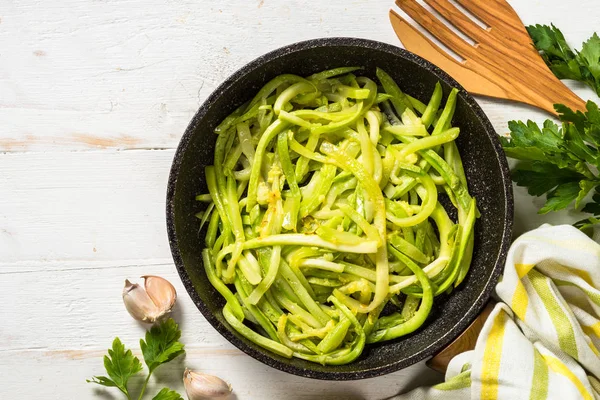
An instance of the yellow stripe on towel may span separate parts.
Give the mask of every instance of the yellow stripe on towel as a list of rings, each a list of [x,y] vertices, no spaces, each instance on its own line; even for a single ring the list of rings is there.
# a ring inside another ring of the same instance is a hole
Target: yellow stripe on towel
[[[574,268],[565,267],[568,271],[574,275],[578,276],[580,278],[588,284],[593,287],[594,285],[592,279],[590,275],[587,271]]]
[[[588,343],[588,344],[593,353],[597,356],[600,357],[600,353],[593,343],[591,342]]]
[[[571,371],[558,359],[554,357],[547,355],[543,355],[547,365],[555,372],[559,374],[564,376],[571,381],[580,393],[584,400],[594,400],[593,396],[589,393],[579,378]]]
[[[528,273],[535,265],[536,264],[531,264],[515,263],[515,269],[519,278],[521,278],[528,274]]]
[[[598,322],[590,326],[582,325],[581,325],[583,332],[587,334],[588,336],[592,336],[593,335],[600,339],[600,322]]]
[[[482,382],[481,398],[488,400],[496,400],[498,397],[498,380],[500,368],[503,344],[507,315],[504,311],[500,311],[496,316],[487,338],[482,363],[481,384]]]
[[[525,320],[529,299],[526,290],[521,280],[516,281],[516,285],[512,301],[511,307],[513,311],[517,316],[517,317],[523,321]]]

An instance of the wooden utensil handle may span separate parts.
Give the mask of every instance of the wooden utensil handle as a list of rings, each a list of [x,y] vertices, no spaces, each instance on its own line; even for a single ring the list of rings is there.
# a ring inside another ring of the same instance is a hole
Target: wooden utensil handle
[[[494,307],[496,302],[492,300],[490,301],[475,320],[471,324],[463,333],[450,344],[432,358],[426,362],[426,365],[432,369],[441,373],[445,373],[447,369],[448,365],[452,358],[461,353],[469,350],[473,350],[480,332]]]

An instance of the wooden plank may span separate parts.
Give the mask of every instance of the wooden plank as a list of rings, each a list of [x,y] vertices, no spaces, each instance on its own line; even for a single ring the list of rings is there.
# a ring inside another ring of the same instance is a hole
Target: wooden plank
[[[244,64],[266,52],[295,41],[324,36],[358,36],[394,42],[392,31],[372,29],[377,21],[383,22],[389,4],[384,0],[371,3],[366,14],[363,2],[315,2],[308,7],[270,1],[224,2],[174,2],[129,0],[125,1],[92,2],[80,0],[68,0],[55,5],[44,5],[44,12],[34,12],[36,0],[10,4],[2,12],[2,28],[0,32],[0,46],[3,60],[0,77],[0,121],[4,121],[0,151],[28,151],[48,149],[119,148],[174,148],[195,111],[213,89],[229,75]]]
[[[119,151],[44,153],[15,153],[0,155],[0,185],[2,192],[0,199],[0,272],[26,272],[30,271],[78,268],[99,268],[138,264],[171,263],[171,257],[166,233],[165,210],[166,187],[173,150],[157,151]],[[529,197],[523,188],[515,190],[517,203],[516,234],[536,227],[542,222],[565,223],[578,216],[573,210],[541,216],[535,213],[545,199]]]
[[[182,391],[181,375],[185,366],[221,376],[232,383],[238,399],[281,399],[291,394],[294,399],[328,398],[347,398],[378,399],[390,396],[416,382],[429,383],[438,381],[442,376],[434,374],[422,374],[427,370],[423,363],[388,376],[357,382],[324,382],[297,377],[273,369],[249,357],[231,345],[206,322],[186,293],[172,265],[141,266],[97,269],[85,268],[75,270],[4,274],[0,280],[0,303],[12,305],[4,309],[0,337],[0,376],[12,378],[4,379],[0,393],[10,394],[12,398],[34,398],[41,392],[48,399],[91,398],[100,395],[94,386],[85,383],[85,379],[97,374],[103,374],[102,357],[116,335],[139,356],[138,342],[147,326],[136,322],[127,313],[122,303],[121,292],[124,279],[137,277],[143,274],[159,274],[173,282],[178,292],[178,300],[173,315],[180,324],[183,332],[182,341],[187,347],[187,356],[158,370],[156,381]],[[158,391],[159,384],[153,384],[149,390]]]
[[[188,349],[187,355],[157,369],[148,386],[146,399],[150,399],[163,387],[167,386],[185,395],[182,380],[183,370],[187,367],[206,373],[216,375],[228,381],[232,385],[236,400],[279,400],[283,399],[298,400],[380,400],[415,387],[416,383],[427,384],[438,383],[442,375],[430,372],[422,363],[398,372],[381,377],[358,381],[321,381],[291,375],[271,368],[235,350],[228,352],[208,352],[203,349]],[[123,399],[123,395],[116,388],[105,388],[84,382],[95,375],[104,374],[101,351],[90,352],[90,358],[85,350],[72,354],[40,350],[4,351],[0,360],[0,373],[3,377],[3,386],[0,391],[4,398],[25,399],[36,399],[42,394],[44,399]],[[143,375],[131,381],[130,390],[137,395]]]
[[[183,342],[211,348],[222,348],[231,347],[225,339],[207,323],[187,294],[172,264],[139,265],[97,269],[88,267],[84,261],[80,268],[72,269],[3,274],[0,283],[0,302],[12,305],[3,310],[4,321],[0,330],[0,351],[33,348],[52,350],[95,349],[106,349],[117,335],[126,343],[135,345],[148,326],[132,319],[125,309],[122,300],[122,289],[126,278],[136,282],[141,282],[140,276],[146,274],[162,276],[174,284],[178,293],[178,299],[173,317],[182,323]]]
[[[387,0],[313,2],[308,7],[288,2],[258,1],[197,2],[127,1],[90,2],[83,0],[71,0],[43,5],[45,12],[36,12],[40,6],[39,0],[8,3],[1,12],[0,46],[2,61],[0,65],[0,151],[34,151],[99,148],[174,148],[193,114],[206,97],[231,73],[257,56],[286,44],[315,37],[352,36],[368,38],[399,45],[387,19],[387,11],[394,3]],[[557,2],[551,6],[528,0],[510,2],[527,23],[545,23],[552,21],[563,30],[571,42],[578,45],[590,35],[599,17],[593,0],[580,1],[577,8],[588,10],[577,14],[577,23],[569,21],[573,6],[567,2]],[[498,132],[506,130],[506,117],[542,119],[545,115],[522,107],[505,108],[503,104],[481,99]],[[132,10],[145,10],[133,19]],[[592,92],[584,90],[580,94],[588,99]]]
[[[85,261],[128,260],[151,260],[170,263],[171,257],[166,234],[165,201],[168,175],[174,151],[132,151],[44,153],[14,153],[0,156],[0,185],[3,189],[0,198],[0,261],[4,266],[2,270],[27,271],[33,269],[62,268],[61,263],[71,260]],[[19,264],[12,269],[9,264],[22,260],[33,261],[26,266]],[[98,267],[97,263],[91,263],[89,267]]]

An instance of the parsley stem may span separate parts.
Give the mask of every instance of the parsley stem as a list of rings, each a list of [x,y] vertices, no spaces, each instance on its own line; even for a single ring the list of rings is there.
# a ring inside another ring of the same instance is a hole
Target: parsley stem
[[[125,390],[124,390],[119,387],[118,386],[119,390],[120,390],[125,394],[128,400],[131,400],[131,397],[126,387]]]
[[[138,400],[141,400],[145,391],[149,380],[151,375],[151,373],[150,372],[145,380],[138,398]]]
[[[580,172],[586,177],[591,180],[597,180],[598,178],[593,174],[588,165],[587,165],[583,163],[579,163],[576,167],[576,169]]]

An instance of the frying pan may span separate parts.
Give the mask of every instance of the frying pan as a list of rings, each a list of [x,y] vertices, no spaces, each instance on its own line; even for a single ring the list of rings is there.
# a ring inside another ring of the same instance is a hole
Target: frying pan
[[[235,346],[254,358],[277,369],[306,377],[333,380],[346,380],[368,378],[396,371],[433,355],[454,340],[477,316],[488,300],[504,264],[511,237],[513,213],[513,198],[508,166],[495,132],[488,119],[474,100],[458,83],[437,67],[414,54],[394,46],[369,40],[349,38],[327,38],[306,41],[290,45],[271,52],[251,62],[233,74],[213,92],[199,109],[184,133],[173,160],[167,191],[167,225],[171,251],[181,279],[193,301],[210,324]],[[224,300],[208,281],[202,265],[201,252],[204,246],[204,232],[199,232],[199,220],[193,216],[205,206],[194,199],[195,195],[207,192],[204,176],[204,166],[212,165],[215,140],[214,128],[237,107],[250,99],[266,82],[280,74],[289,73],[306,76],[319,71],[340,66],[363,66],[362,74],[374,79],[376,66],[382,68],[392,76],[403,91],[427,103],[437,81],[441,81],[445,99],[453,87],[460,89],[453,124],[461,129],[457,144],[462,157],[470,191],[477,200],[481,215],[475,226],[475,245],[471,269],[462,284],[450,294],[437,297],[426,323],[414,333],[391,341],[368,345],[357,360],[347,365],[325,366],[298,359],[287,359],[267,351],[244,338],[231,328],[222,315]]]

